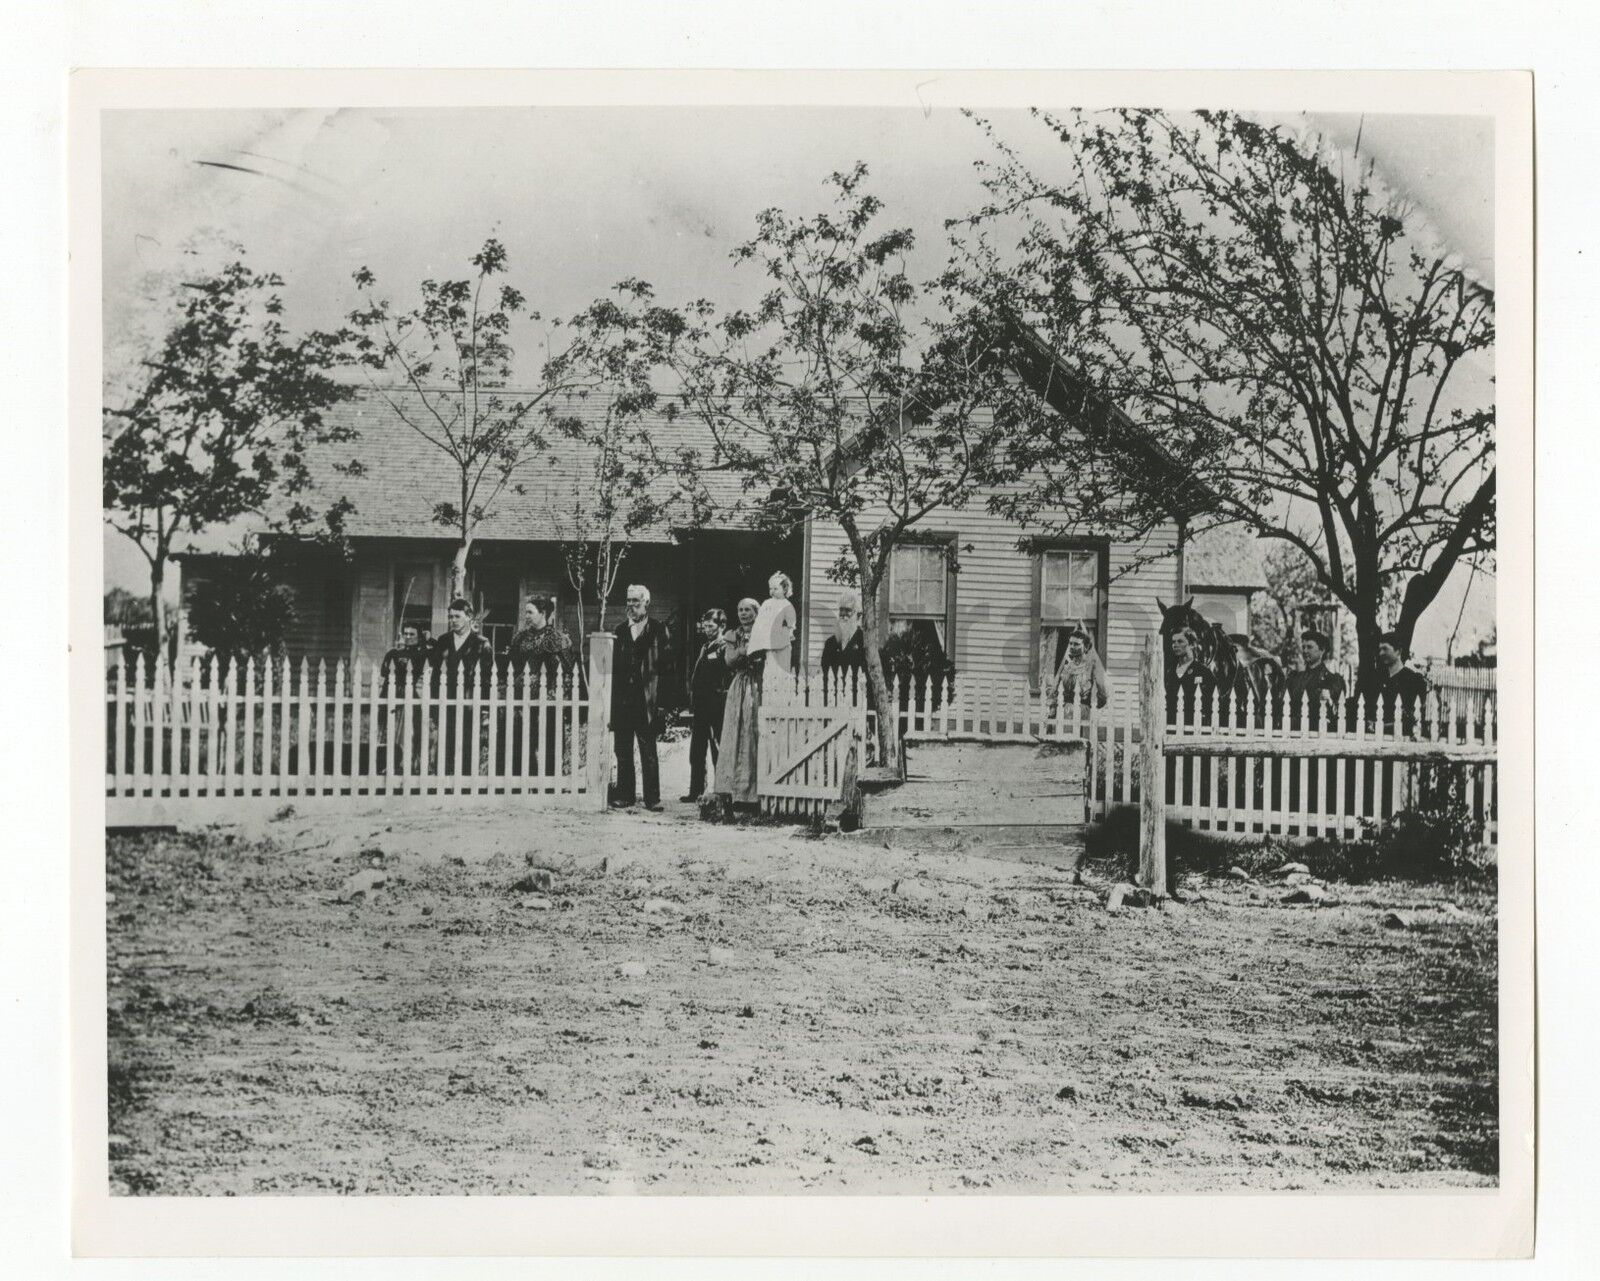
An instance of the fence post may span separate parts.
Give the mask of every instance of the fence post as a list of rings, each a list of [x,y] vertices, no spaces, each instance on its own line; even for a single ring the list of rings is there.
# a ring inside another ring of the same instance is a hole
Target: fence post
[[[611,718],[611,697],[614,637],[605,631],[596,631],[589,636],[587,784],[594,807],[603,811],[607,809],[612,771]]]
[[[1141,747],[1141,793],[1139,863],[1139,878],[1143,887],[1160,897],[1167,893],[1165,837],[1165,766],[1164,762],[1165,704],[1161,649],[1158,637],[1152,634],[1146,638],[1141,668],[1140,706],[1142,742]]]

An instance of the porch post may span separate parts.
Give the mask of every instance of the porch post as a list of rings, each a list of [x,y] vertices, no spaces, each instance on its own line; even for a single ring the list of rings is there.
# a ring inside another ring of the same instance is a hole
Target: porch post
[[[614,638],[609,632],[598,630],[590,633],[588,662],[587,783],[593,807],[603,811],[608,807],[612,768],[611,700]]]
[[[1159,897],[1167,893],[1165,835],[1165,776],[1164,743],[1166,715],[1160,637],[1147,635],[1141,668],[1140,703],[1142,741],[1140,746],[1141,780],[1139,879],[1141,886]]]

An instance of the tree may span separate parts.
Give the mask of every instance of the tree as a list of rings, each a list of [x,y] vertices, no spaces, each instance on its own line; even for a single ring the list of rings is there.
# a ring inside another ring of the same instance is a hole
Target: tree
[[[1072,519],[1134,534],[1175,518],[1196,530],[1229,520],[1296,546],[1355,620],[1362,664],[1372,664],[1387,599],[1398,599],[1393,625],[1405,642],[1457,562],[1493,555],[1495,529],[1494,407],[1489,378],[1470,383],[1494,341],[1494,295],[1442,250],[1426,248],[1411,210],[1381,184],[1371,165],[1358,168],[1322,141],[1218,111],[1181,120],[1159,111],[1125,110],[1101,114],[1035,115],[1058,139],[1062,174],[1043,176],[984,124],[998,156],[982,166],[990,201],[965,220],[968,289],[1024,319],[1081,373],[1098,406],[1122,409],[1167,451],[1167,469],[1129,466],[1107,456],[1104,435],[1062,419],[1018,440],[1019,461],[1044,473],[1012,511],[1039,514],[1067,508]],[[1014,255],[1003,261],[993,237],[1014,238]]]
[[[595,399],[600,407],[586,415],[567,410],[554,416],[555,427],[589,459],[585,481],[548,500],[559,533],[565,573],[579,600],[579,645],[583,642],[583,603],[592,598],[600,630],[605,629],[607,609],[635,533],[668,517],[688,496],[672,482],[673,460],[657,449],[644,416],[658,406],[660,397],[651,380],[657,366],[648,284],[627,279],[612,290],[617,297],[601,297],[569,322],[568,367],[581,387],[577,400]]]
[[[864,190],[866,167],[830,176],[834,207],[807,218],[770,208],[758,216],[756,235],[733,251],[734,261],[757,266],[771,284],[752,310],[718,311],[705,299],[680,309],[651,305],[645,292],[628,312],[651,338],[651,359],[677,379],[678,390],[667,410],[692,415],[710,430],[710,455],[685,447],[675,461],[647,454],[649,466],[671,462],[697,519],[715,506],[703,480],[714,470],[734,470],[743,480],[737,506],[766,528],[790,528],[808,513],[838,523],[848,547],[830,574],[861,589],[869,688],[885,752],[895,724],[880,657],[885,629],[879,598],[893,553],[932,512],[969,501],[1001,439],[991,407],[1003,391],[1004,373],[986,356],[984,336],[940,280],[916,285],[905,275],[904,260],[915,239],[908,228],[878,229],[881,201]],[[920,297],[931,314],[917,322],[909,314]]]
[[[656,505],[646,489],[635,487],[629,461],[626,414],[613,404],[606,406],[595,424],[575,420],[571,438],[587,445],[590,460],[588,480],[551,503],[552,518],[560,536],[560,547],[567,579],[579,601],[579,645],[583,644],[583,607],[586,600],[595,604],[598,630],[605,630],[607,609],[635,534],[656,518]]]
[[[1296,612],[1307,606],[1333,613],[1335,620],[1339,655],[1347,654],[1354,645],[1354,632],[1350,617],[1318,576],[1314,565],[1294,544],[1279,541],[1265,554],[1263,566],[1268,586],[1252,598],[1251,641],[1275,654],[1289,667],[1299,666],[1300,658],[1296,645]]]
[[[217,270],[197,272],[183,282],[170,327],[133,366],[121,405],[103,408],[103,504],[108,522],[137,545],[150,566],[150,607],[156,636],[166,634],[163,582],[176,539],[250,514],[260,518],[267,530],[329,538],[339,537],[352,505],[340,495],[321,514],[312,508],[313,488],[308,452],[355,438],[352,428],[325,420],[324,411],[348,398],[354,390],[331,376],[338,359],[333,346],[323,334],[292,338],[282,321],[281,277],[254,271],[237,258]],[[359,463],[339,465],[353,474]]]
[[[580,387],[567,352],[547,358],[537,388],[526,393],[509,391],[515,354],[509,338],[514,320],[540,321],[520,290],[496,280],[507,271],[508,255],[500,241],[489,237],[471,259],[473,277],[445,281],[425,280],[419,285],[420,303],[404,312],[374,295],[378,281],[365,265],[352,277],[365,304],[349,314],[349,326],[336,336],[399,420],[449,460],[453,470],[452,493],[433,503],[432,520],[456,535],[451,574],[451,596],[466,593],[468,560],[480,525],[493,514],[494,504],[515,484],[520,473],[546,450],[550,414],[558,399]],[[377,377],[397,374],[407,395]]]
[[[194,639],[220,656],[223,666],[217,669],[218,679],[232,660],[245,655],[268,654],[279,648],[296,616],[293,592],[282,580],[271,557],[253,546],[228,566],[227,572],[200,579],[188,594],[187,623]]]

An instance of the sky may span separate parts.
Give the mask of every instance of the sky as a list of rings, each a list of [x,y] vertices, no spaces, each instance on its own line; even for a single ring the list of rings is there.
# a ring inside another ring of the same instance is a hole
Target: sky
[[[571,315],[625,276],[643,277],[670,303],[706,296],[726,305],[754,298],[763,284],[753,267],[734,268],[728,252],[753,232],[757,213],[770,206],[805,213],[819,208],[827,174],[864,160],[888,225],[911,226],[919,238],[908,265],[913,277],[933,273],[944,261],[943,219],[974,207],[984,196],[973,163],[986,150],[974,125],[955,111],[872,108],[662,108],[595,107],[434,110],[124,111],[103,116],[103,271],[105,334],[110,348],[150,324],[140,282],[172,264],[186,239],[209,230],[245,245],[250,262],[282,274],[291,326],[336,326],[354,305],[351,273],[365,264],[401,303],[422,279],[466,276],[471,255],[489,234],[501,240],[510,255],[509,277],[546,317]],[[1280,123],[1316,129],[1350,152],[1369,158],[1474,273],[1492,285],[1494,260],[1492,132],[1487,118],[1370,115],[1275,118]],[[1442,592],[1418,634],[1418,652],[1441,652],[1455,627],[1469,576],[1462,572]],[[140,591],[148,581],[144,559],[126,539],[107,531],[106,583]],[[1457,650],[1493,625],[1492,578],[1479,573],[1461,616]],[[995,126],[1030,158],[1048,166],[1053,141],[1018,112],[999,112]],[[543,340],[541,327],[515,334],[524,352]]]

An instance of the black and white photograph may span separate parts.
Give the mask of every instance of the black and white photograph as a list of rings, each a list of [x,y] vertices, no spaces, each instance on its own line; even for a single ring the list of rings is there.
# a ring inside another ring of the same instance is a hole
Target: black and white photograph
[[[1058,83],[1023,103],[933,86],[887,105],[601,101],[446,105],[100,106],[96,124],[101,622],[99,741],[74,745],[104,773],[104,1188],[110,1197],[1082,1197],[1097,1194],[1492,1194],[1527,1163],[1528,1115],[1504,1113],[1507,990],[1531,1000],[1532,954],[1502,946],[1504,880],[1532,876],[1522,823],[1501,825],[1497,446],[1528,450],[1497,383],[1497,243],[1506,129],[1493,112],[1195,97],[1083,94]]]

